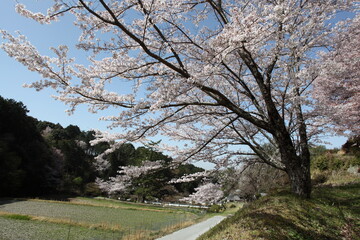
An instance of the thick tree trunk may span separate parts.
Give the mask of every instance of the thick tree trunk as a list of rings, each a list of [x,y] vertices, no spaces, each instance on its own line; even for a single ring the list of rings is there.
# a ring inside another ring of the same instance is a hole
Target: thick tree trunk
[[[295,160],[289,161],[292,163],[288,166],[286,166],[286,170],[290,180],[292,192],[301,197],[308,198],[310,198],[312,188],[311,184],[310,167],[310,161],[306,162],[303,162],[298,156],[298,159],[294,161]]]
[[[310,155],[308,149],[307,140],[304,140],[306,144],[302,144],[301,149],[299,155],[296,150],[287,131],[279,131],[280,127],[277,130],[275,137],[277,141],[280,152],[281,157],[281,161],[285,166],[285,170],[289,177],[291,184],[291,188],[293,193],[301,197],[310,198],[311,192],[311,187],[310,164]]]

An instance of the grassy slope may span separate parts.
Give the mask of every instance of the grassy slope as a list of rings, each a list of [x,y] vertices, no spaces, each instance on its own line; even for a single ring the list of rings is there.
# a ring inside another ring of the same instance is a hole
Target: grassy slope
[[[355,183],[334,187],[328,186],[324,186],[314,189],[311,199],[299,199],[287,192],[281,192],[270,196],[264,197],[248,205],[201,237],[200,240],[248,240],[252,239],[256,240],[267,239],[271,240],[294,239],[308,239],[321,240],[344,239],[348,240],[353,239],[360,239],[360,182],[358,179]]]

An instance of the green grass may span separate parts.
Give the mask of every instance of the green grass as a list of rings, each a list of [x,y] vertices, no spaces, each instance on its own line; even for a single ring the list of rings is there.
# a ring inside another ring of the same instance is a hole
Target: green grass
[[[56,224],[47,222],[31,221],[27,221],[12,219],[5,217],[0,217],[0,240],[17,240],[21,239],[32,240],[68,240],[66,239],[73,240],[95,239],[108,240],[121,239],[122,235],[122,232],[110,231],[101,230],[81,227],[77,227],[69,225],[61,224]]]
[[[73,236],[90,231],[96,236],[102,236],[97,238],[78,238],[81,239],[154,239],[156,235],[187,224],[197,218],[197,215],[174,209],[163,209],[144,205],[128,204],[115,201],[101,200],[80,198],[82,199],[74,199],[73,202],[64,202],[32,199],[28,200],[24,199],[12,200],[0,200],[0,226],[4,226],[13,224],[28,230],[16,233],[17,238],[3,238],[6,239],[68,239],[63,237],[54,238],[46,238],[51,228],[51,232],[56,232],[63,236],[64,232],[70,232]],[[0,240],[4,236],[12,236],[13,228],[10,227],[6,229],[2,228],[0,235]],[[39,237],[27,237],[31,232],[28,228],[33,229]],[[18,234],[24,234],[20,238]],[[132,236],[129,238],[123,236]],[[70,239],[79,239],[75,237]]]
[[[2,217],[4,217],[9,219],[24,220],[31,220],[31,217],[26,215],[14,214],[7,214]]]
[[[360,239],[360,181],[342,186],[324,186],[314,189],[311,199],[300,199],[287,192],[280,192],[271,196],[267,196],[247,205],[233,216],[224,221],[200,238],[200,240],[256,240],[266,239],[273,240],[341,240],[341,239],[352,240]]]

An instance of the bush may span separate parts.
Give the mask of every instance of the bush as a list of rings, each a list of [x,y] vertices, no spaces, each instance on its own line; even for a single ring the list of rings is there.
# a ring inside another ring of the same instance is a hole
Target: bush
[[[352,157],[349,161],[349,165],[351,165],[348,167],[355,166],[360,166],[360,156],[356,156]]]
[[[72,181],[75,185],[80,186],[83,182],[83,181],[82,177],[77,177],[72,180]]]
[[[327,171],[332,171],[347,170],[349,167],[354,166],[360,166],[360,157],[352,155],[342,155],[334,153],[327,152],[327,153],[313,157],[311,160],[311,164],[312,170]]]
[[[234,204],[232,204],[228,207],[231,208],[236,208],[236,205]]]
[[[87,196],[93,196],[91,197],[99,196],[101,195],[101,191],[97,184],[95,183],[89,183],[85,185],[84,195]]]
[[[314,169],[317,169],[321,171],[332,170],[338,170],[342,169],[347,166],[346,165],[347,161],[344,160],[346,159],[343,159],[335,154],[329,153],[325,153],[327,154],[320,155],[313,158],[311,164]]]
[[[313,173],[312,180],[312,185],[316,185],[318,184],[325,183],[328,179],[328,177],[329,173],[327,172],[322,172],[316,171]]]
[[[215,204],[211,206],[208,210],[209,213],[218,213],[223,210],[223,207],[219,205]]]

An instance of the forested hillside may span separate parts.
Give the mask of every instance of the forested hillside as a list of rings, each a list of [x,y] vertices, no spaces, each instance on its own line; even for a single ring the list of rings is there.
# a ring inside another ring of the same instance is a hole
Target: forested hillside
[[[155,151],[150,147],[141,146],[137,148],[130,143],[122,145],[119,149],[106,156],[111,166],[104,171],[97,171],[94,165],[94,157],[102,153],[110,146],[106,143],[101,143],[93,146],[89,144],[94,138],[94,131],[83,131],[77,126],[71,125],[64,127],[59,124],[39,120],[27,115],[28,111],[25,105],[12,99],[5,99],[0,96],[0,196],[4,197],[17,196],[39,196],[59,194],[96,196],[103,194],[95,183],[96,177],[105,180],[116,175],[119,167],[132,165],[137,166],[141,165],[143,161],[154,161],[161,160],[168,163],[172,159],[160,152]],[[175,169],[159,170],[151,174],[140,176],[123,197],[130,198],[139,201],[158,199],[165,199],[170,200],[177,196],[189,195],[200,182],[169,184],[170,179],[186,174],[202,171],[204,170],[188,163]]]
[[[0,195],[4,196],[15,195],[35,195],[44,192],[52,192],[59,184],[60,177],[56,171],[56,162],[54,157],[54,153],[38,131],[37,126],[38,121],[31,117],[27,116],[27,109],[22,103],[11,100],[7,100],[0,97],[0,188]]]

